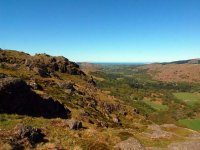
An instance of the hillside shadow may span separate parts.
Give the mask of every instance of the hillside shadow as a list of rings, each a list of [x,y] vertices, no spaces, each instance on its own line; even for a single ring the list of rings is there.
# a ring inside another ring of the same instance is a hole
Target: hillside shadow
[[[56,118],[69,118],[70,116],[70,112],[71,111],[66,108],[62,104],[57,101],[55,101],[51,98],[44,98],[37,94],[33,91],[31,89],[25,82],[19,79],[14,79],[4,83],[5,84],[0,84],[0,113],[15,114],[32,116],[33,117]]]

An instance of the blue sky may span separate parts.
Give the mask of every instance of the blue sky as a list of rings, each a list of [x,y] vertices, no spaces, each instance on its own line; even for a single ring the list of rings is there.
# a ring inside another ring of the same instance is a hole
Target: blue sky
[[[14,49],[24,51],[31,54],[40,53],[47,53],[53,55],[63,55],[73,61],[119,62],[147,62],[168,61],[200,57],[200,0],[0,0],[0,47],[6,49]]]

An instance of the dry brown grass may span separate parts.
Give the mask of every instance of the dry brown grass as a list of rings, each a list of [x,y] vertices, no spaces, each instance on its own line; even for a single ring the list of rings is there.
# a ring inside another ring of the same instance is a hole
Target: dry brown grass
[[[172,82],[200,82],[200,65],[198,64],[169,64],[165,65],[159,64],[149,64],[151,65],[147,65],[140,67],[143,69],[147,69],[148,74],[150,74],[151,75],[153,79],[161,81]]]

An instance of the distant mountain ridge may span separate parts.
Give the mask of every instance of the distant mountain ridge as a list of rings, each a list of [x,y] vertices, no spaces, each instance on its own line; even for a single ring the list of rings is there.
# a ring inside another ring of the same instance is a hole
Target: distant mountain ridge
[[[158,63],[148,64],[150,65],[145,65],[139,68],[146,69],[148,74],[152,76],[153,79],[161,81],[174,82],[200,82],[200,59],[191,59],[187,60],[183,60],[170,62]]]
[[[168,62],[160,63],[163,64],[200,64],[200,58],[198,58],[194,59],[182,60],[176,61]]]

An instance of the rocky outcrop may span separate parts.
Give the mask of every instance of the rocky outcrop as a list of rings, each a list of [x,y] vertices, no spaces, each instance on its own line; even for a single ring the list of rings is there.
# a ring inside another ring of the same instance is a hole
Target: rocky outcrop
[[[11,149],[16,150],[31,149],[36,147],[36,145],[42,142],[46,142],[48,141],[44,139],[45,135],[42,131],[41,129],[30,126],[26,126],[22,124],[17,124],[12,133],[12,137],[11,135],[8,139],[6,138],[5,140],[10,140],[8,141]]]
[[[92,78],[88,79],[88,83],[94,86],[96,86],[96,82],[94,80],[92,76],[90,77]]]
[[[50,76],[50,72],[48,70],[46,66],[42,65],[37,65],[32,68],[29,68],[29,69],[34,71],[36,74],[41,76],[42,77],[49,77]]]
[[[38,83],[37,82],[35,79],[31,79],[29,83],[29,84],[33,90],[42,90],[42,86]]]
[[[110,114],[115,111],[119,111],[120,109],[120,105],[115,103],[111,103],[105,102],[101,104],[101,106],[105,111],[106,113]]]
[[[81,75],[85,76],[85,73],[80,70],[79,65],[75,63],[70,61],[66,58],[61,56],[55,57],[45,54],[36,54],[35,56],[31,56],[28,54],[21,52],[14,51],[10,51],[0,50],[0,65],[2,64],[6,65],[7,64],[12,64],[23,65],[30,71],[34,71],[34,72],[42,77],[51,77],[51,73],[52,74],[57,71],[63,73],[65,73],[73,75]],[[16,57],[16,56],[20,56],[21,57]]]
[[[25,58],[23,58],[26,57],[30,57],[30,55],[23,52],[11,51],[8,52],[4,50],[0,50],[0,63],[16,64],[23,64],[25,62]],[[17,54],[21,55],[25,56],[23,57],[17,57],[16,58]],[[9,53],[13,53],[12,55]]]
[[[114,148],[117,150],[145,150],[145,149],[140,143],[137,139],[133,138],[130,138],[117,144]]]
[[[57,83],[60,88],[64,89],[65,92],[69,94],[73,94],[76,90],[74,86],[75,86],[75,83],[70,81],[69,82],[65,82],[59,83],[61,82]]]
[[[57,71],[63,73],[67,73],[73,75],[85,75],[80,69],[78,65],[76,63],[72,62],[70,62],[67,58],[59,56],[60,57],[54,57],[44,54],[38,54],[32,57],[33,58],[28,59],[25,61],[25,65],[31,70],[33,70],[38,74],[43,77],[48,76],[50,76],[51,73]]]
[[[18,124],[15,128],[16,132],[16,136],[21,139],[23,139],[27,138],[31,145],[38,144],[36,143],[42,142],[45,135],[43,134],[41,129],[35,128],[30,126],[26,126],[22,124]]]
[[[10,113],[8,114],[14,113],[22,115],[26,115],[38,117],[41,116],[48,118],[53,118],[57,117],[64,118],[68,118],[70,115],[70,111],[57,101],[55,101],[51,98],[47,97],[48,98],[44,98],[38,95],[34,92],[31,89],[23,80],[15,78],[9,77],[8,78],[4,78],[0,79],[0,113]]]

